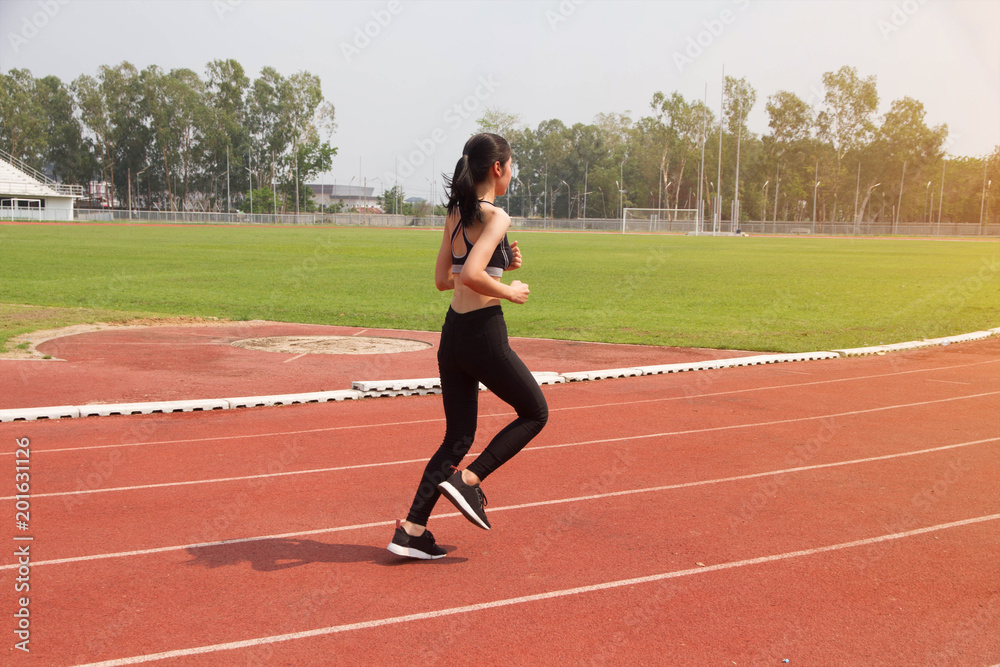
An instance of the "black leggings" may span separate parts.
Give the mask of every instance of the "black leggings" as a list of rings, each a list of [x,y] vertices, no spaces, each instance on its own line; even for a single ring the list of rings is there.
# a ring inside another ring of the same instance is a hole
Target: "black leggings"
[[[449,308],[442,330],[438,358],[446,420],[446,431],[443,442],[425,468],[407,520],[418,525],[425,525],[440,494],[436,486],[452,474],[452,466],[458,466],[473,444],[477,425],[479,382],[484,385],[497,396],[515,409],[518,417],[498,433],[484,450],[467,468],[482,480],[519,452],[546,424],[548,416],[547,404],[538,384],[519,357],[510,349],[502,308],[498,305],[460,314]]]

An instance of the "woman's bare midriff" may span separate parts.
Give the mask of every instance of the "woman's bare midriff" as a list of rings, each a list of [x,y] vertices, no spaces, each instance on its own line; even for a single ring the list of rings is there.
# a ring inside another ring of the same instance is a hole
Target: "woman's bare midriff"
[[[483,295],[475,291],[461,282],[461,275],[453,273],[455,284],[451,306],[454,311],[461,314],[488,307],[501,304],[501,299]],[[493,279],[501,282],[497,277]]]

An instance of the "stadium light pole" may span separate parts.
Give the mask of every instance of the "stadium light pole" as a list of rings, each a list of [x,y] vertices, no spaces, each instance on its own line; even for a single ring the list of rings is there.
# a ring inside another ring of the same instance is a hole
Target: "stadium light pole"
[[[672,181],[668,181],[664,187],[665,192],[666,191],[668,208],[669,210],[669,188],[671,184],[672,186]],[[676,220],[675,215],[671,220],[671,223],[675,218]],[[675,202],[675,208],[679,208],[676,204]]]
[[[857,225],[858,207],[858,203],[860,183],[860,178],[861,164],[859,160],[858,166],[858,170],[856,182],[856,195],[854,208],[854,212],[855,226]]]
[[[548,196],[547,181],[547,162],[544,169],[543,190],[543,217],[542,215],[543,222],[546,218],[547,212],[547,200]],[[544,221],[543,226],[544,228]]]
[[[767,196],[767,191],[769,183],[769,178],[763,186],[762,191],[763,189],[762,199],[761,218],[762,226],[765,221],[765,207]],[[763,226],[762,229],[763,232]]]
[[[231,204],[230,181],[230,152],[228,144],[227,146],[227,169],[226,173],[227,179],[227,214],[231,212]]]
[[[817,181],[814,186],[813,210],[812,219],[812,233],[815,233],[816,223],[816,215],[817,193],[818,187],[821,182]]]
[[[622,233],[625,234],[625,219],[622,207],[622,199],[623,193],[620,181],[616,181],[616,186],[620,194],[620,215],[622,222]]]
[[[251,167],[245,167],[248,173],[249,183],[249,190],[250,212],[251,217],[253,213],[252,177],[252,171]],[[249,162],[249,155],[248,160]]]
[[[252,153],[248,150],[248,160],[247,162],[248,166],[244,168],[248,171],[249,187],[250,211],[251,217],[253,213],[252,188]]]
[[[383,190],[382,197],[383,195],[383,201],[385,192],[384,186],[381,182],[380,177],[373,177],[373,182],[377,181],[379,184],[379,188]]]
[[[569,184],[564,180],[560,178],[560,181],[567,186],[567,197],[568,201],[567,208],[567,220],[569,220],[571,216],[571,211],[570,207],[571,201],[571,190]]]
[[[943,204],[944,186],[945,174],[946,160],[943,160],[942,169],[942,180],[940,193],[939,198],[939,205],[938,226],[938,230],[940,227],[942,216]]]
[[[725,83],[724,64],[722,70],[722,86],[720,98],[719,142],[718,147],[718,169],[717,178],[719,185],[716,191],[716,204],[713,219],[713,235],[721,230],[721,192],[722,186],[721,173],[722,144],[725,95]]]
[[[658,203],[657,208],[658,210],[662,208],[662,201],[663,179],[663,167],[661,162],[661,166],[659,170],[658,189]]]
[[[740,210],[739,176],[740,172],[740,153],[743,115],[742,114],[742,96],[739,100],[739,116],[737,146],[736,167],[734,192],[733,215],[733,219],[731,222],[731,231],[734,232],[739,228]]]
[[[985,228],[989,223],[990,201],[990,191],[992,182],[992,178],[988,181],[987,188],[985,210],[985,214],[983,226],[981,230],[981,235],[985,235]]]
[[[138,200],[139,190],[139,177],[143,173],[148,170],[150,165],[148,165],[145,167],[136,174],[136,197]]]
[[[904,160],[901,177],[900,188],[897,209],[895,213],[895,217],[893,233],[894,235],[896,233],[901,217],[901,204],[905,180],[905,173],[907,161]]]
[[[776,234],[777,211],[778,201],[780,186],[780,161],[776,168],[776,185],[774,205],[772,219],[774,223],[774,230]]]
[[[525,208],[525,201],[523,193],[522,196],[522,218],[526,216],[524,214]],[[521,187],[525,187],[523,183],[518,177],[514,179]]]
[[[929,188],[932,182],[929,180],[925,189],[925,223],[929,221],[928,215],[929,209]]]
[[[620,195],[620,213],[622,220],[622,233],[625,234],[625,220],[623,202],[624,189],[623,168],[624,164],[627,160],[627,153],[620,164],[620,180],[618,183]]]
[[[705,146],[707,142],[707,101],[708,85],[706,82],[705,87],[704,101],[702,109],[701,155],[698,183],[697,205],[698,213],[697,212],[696,232],[704,232],[704,215],[703,186],[704,176]]]
[[[589,165],[588,161],[585,165],[585,183],[584,187],[583,200],[582,219],[586,220],[587,212],[587,201],[588,187]]]
[[[860,212],[859,223],[858,221],[859,230],[860,232],[860,219],[863,218],[864,212],[864,208],[868,203],[870,201],[870,197],[873,190],[882,184],[879,182],[869,187],[868,192],[866,196],[865,204],[862,208]],[[884,193],[883,195],[883,206],[884,204]]]
[[[981,229],[983,224],[985,207],[987,187],[987,170],[988,160],[984,158],[984,178],[983,183],[981,204],[980,221]]]

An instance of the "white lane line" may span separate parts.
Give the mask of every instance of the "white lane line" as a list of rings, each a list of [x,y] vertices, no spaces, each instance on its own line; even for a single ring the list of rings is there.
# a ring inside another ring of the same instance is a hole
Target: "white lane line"
[[[635,489],[491,508],[490,513],[536,507],[549,506],[632,495],[711,485],[800,472],[880,461],[938,452],[992,442],[1000,441],[1000,437],[996,437],[920,450],[821,464],[714,479]],[[218,541],[105,554],[92,555],[33,562],[32,566],[50,565],[145,555],[190,549],[212,547],[229,544],[291,538],[393,525],[395,521],[390,520],[369,523],[318,529],[306,531]],[[458,512],[433,515],[436,519],[458,517],[462,515]],[[0,571],[17,568],[17,564],[0,566]]]
[[[286,360],[281,363],[288,363],[295,360],[308,355],[310,353],[302,353]]]
[[[220,441],[313,434],[344,430],[400,426],[440,422],[444,422],[443,418],[389,422],[374,424],[349,425],[289,431],[258,433],[228,436],[215,436],[203,438],[190,438],[145,442],[123,443],[82,447],[77,447],[46,449],[38,449],[39,453],[76,452],[112,448],[177,444],[189,444]],[[0,455],[13,455],[13,452],[4,452]],[[32,453],[36,453],[33,446]],[[488,417],[494,415],[482,415]]]
[[[802,422],[828,419],[880,412],[897,409],[921,406],[1000,394],[1000,391],[977,394],[889,406],[807,417],[803,417],[733,425],[660,433],[585,441],[560,445],[550,445],[544,447],[547,449],[613,442],[627,441],[660,437],[695,434],[719,431],[779,425]],[[540,447],[524,449],[542,449]]]
[[[31,498],[84,495],[88,494],[185,486],[202,484],[219,483],[281,477],[293,475],[314,474],[386,466],[417,463],[426,464],[428,458],[426,458],[350,465],[316,469],[231,477],[138,485],[58,492],[32,494]],[[0,501],[17,499],[15,495],[7,497],[0,497]]]
[[[332,626],[310,630],[136,656],[82,665],[77,667],[116,667],[174,658],[255,647],[263,645],[309,638],[470,613],[645,584],[672,579],[775,562],[833,552],[892,541],[1000,519],[1000,514],[992,514],[896,533],[885,534],[868,538],[807,549],[723,563],[589,585],[424,612]]]
[[[365,329],[352,334],[350,335],[352,336],[357,336],[365,333],[370,330],[369,329]]]
[[[771,426],[808,421],[824,420],[870,413],[921,406],[1000,394],[1000,391],[972,395],[860,410],[814,416],[694,429],[591,440],[560,444],[525,447],[523,451],[537,451],[590,445],[697,434],[730,430]],[[317,473],[410,463],[422,463],[426,459],[413,459],[378,463],[358,464],[337,467],[220,478],[139,485],[32,494],[33,498],[82,495],[113,492],[228,482]],[[0,497],[0,501],[16,499],[16,496]]]
[[[698,394],[689,394],[667,397],[550,408],[550,412],[611,408],[641,404],[700,399],[756,392],[796,388],[845,382],[877,379],[909,374],[958,369],[987,364],[1000,363],[1000,359],[929,369],[919,369],[882,374],[759,387]],[[351,429],[379,428],[403,425],[444,422],[443,418],[340,426],[278,432],[270,432],[231,436],[222,436],[142,442],[46,449],[33,448],[33,454],[43,453],[72,452],[113,448],[179,444],[312,434]],[[502,417],[513,416],[513,411],[480,415],[481,418]],[[0,456],[13,456],[14,452],[0,452]]]
[[[704,428],[601,439],[559,444],[526,447],[523,451],[537,451],[589,445],[696,434],[711,432],[779,425],[807,421],[824,420],[890,410],[906,408],[1000,394],[1000,391],[905,404],[823,415]],[[426,459],[411,459],[378,463],[357,464],[345,466],[242,476],[115,487],[32,494],[32,498],[82,495],[113,492],[217,483],[329,472],[345,470],[412,463],[423,463]],[[0,497],[0,501],[15,500],[16,496]]]

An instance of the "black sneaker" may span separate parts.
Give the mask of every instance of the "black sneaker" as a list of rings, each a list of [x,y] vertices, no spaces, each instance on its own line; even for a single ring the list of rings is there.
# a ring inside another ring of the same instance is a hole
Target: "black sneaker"
[[[446,551],[437,545],[433,536],[429,530],[425,530],[423,534],[417,537],[411,536],[401,527],[401,521],[397,519],[395,534],[387,549],[394,554],[407,557],[422,559],[437,559],[446,555]]]
[[[456,469],[455,473],[448,479],[438,485],[439,491],[455,505],[466,518],[474,524],[486,530],[490,530],[491,526],[486,516],[484,509],[487,504],[487,500],[479,485],[471,486],[463,482],[461,472]]]

